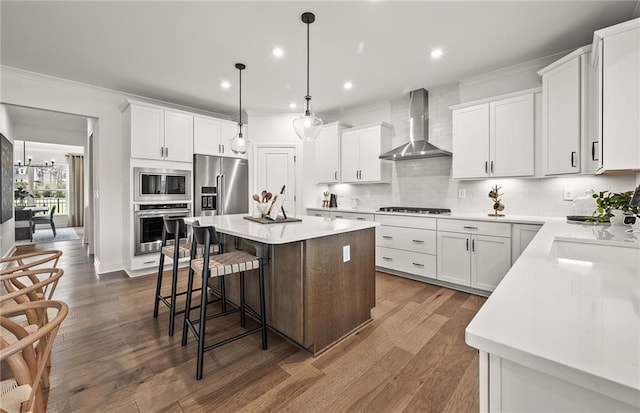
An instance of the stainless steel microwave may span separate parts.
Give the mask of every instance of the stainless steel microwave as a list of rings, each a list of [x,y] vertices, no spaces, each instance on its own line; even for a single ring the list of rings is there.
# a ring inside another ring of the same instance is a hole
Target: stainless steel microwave
[[[146,202],[191,201],[191,171],[187,170],[158,169],[152,168],[142,168],[136,167],[134,170],[134,202]]]

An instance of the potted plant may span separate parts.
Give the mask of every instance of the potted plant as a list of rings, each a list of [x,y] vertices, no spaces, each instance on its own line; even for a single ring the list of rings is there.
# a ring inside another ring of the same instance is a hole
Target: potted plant
[[[607,191],[600,191],[602,192],[592,194],[597,206],[594,212],[594,216],[598,221],[603,222],[610,221],[614,225],[622,224],[623,218],[625,214],[638,214],[639,211],[638,206],[631,205],[631,202],[633,191],[629,191],[618,193]]]

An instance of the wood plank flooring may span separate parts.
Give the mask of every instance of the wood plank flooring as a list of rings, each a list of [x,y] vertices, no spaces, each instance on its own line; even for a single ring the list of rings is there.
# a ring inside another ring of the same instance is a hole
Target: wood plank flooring
[[[373,321],[358,332],[315,359],[273,332],[269,332],[269,350],[261,351],[259,335],[254,335],[205,354],[204,379],[195,381],[195,343],[191,335],[187,347],[181,347],[182,316],[178,317],[175,337],[167,337],[168,309],[162,305],[158,319],[152,318],[155,275],[130,279],[122,272],[98,275],[94,272],[93,261],[79,240],[36,245],[36,249],[56,248],[64,251],[60,265],[65,271],[54,297],[69,304],[70,312],[57,337],[52,354],[51,388],[48,405],[48,412],[331,412],[478,412],[478,353],[464,343],[464,329],[484,302],[484,298],[381,273],[376,274],[376,306],[372,313]],[[236,318],[223,321],[223,328],[235,328]]]

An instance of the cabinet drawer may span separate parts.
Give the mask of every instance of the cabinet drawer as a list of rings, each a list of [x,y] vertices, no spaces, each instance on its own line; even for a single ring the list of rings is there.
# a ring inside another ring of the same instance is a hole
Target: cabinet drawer
[[[376,213],[375,217],[375,221],[387,225],[401,227],[416,228],[434,230],[436,229],[436,219],[430,218],[410,216],[381,215],[377,214]]]
[[[447,219],[438,219],[438,231],[445,231],[463,233],[489,235],[496,236],[511,237],[511,223],[502,223],[478,221]]]
[[[363,213],[345,212],[337,212],[331,211],[331,217],[334,218],[354,220],[367,221],[374,222],[374,215],[372,214]]]
[[[311,216],[324,217],[329,218],[330,216],[330,211],[317,210],[313,210],[309,209],[308,211],[307,209],[307,214]]]
[[[385,247],[376,246],[376,266],[404,272],[423,277],[436,279],[436,256],[432,255],[394,249]]]
[[[436,232],[431,230],[426,230],[382,225],[376,228],[376,245],[391,248],[406,250],[421,253],[432,254],[436,254]]]

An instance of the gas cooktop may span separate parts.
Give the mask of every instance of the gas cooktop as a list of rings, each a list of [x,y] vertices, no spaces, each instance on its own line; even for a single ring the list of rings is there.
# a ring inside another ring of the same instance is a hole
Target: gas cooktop
[[[444,208],[436,208],[414,207],[383,207],[379,208],[379,212],[395,212],[404,213],[427,214],[450,214],[451,210]]]

